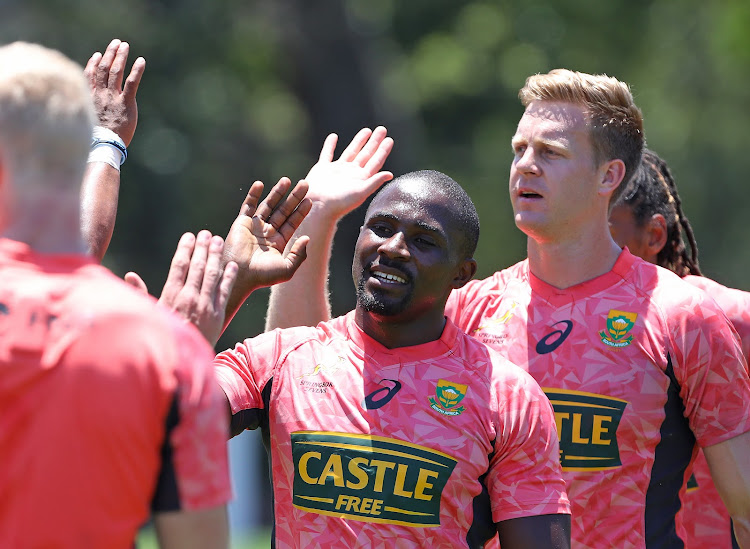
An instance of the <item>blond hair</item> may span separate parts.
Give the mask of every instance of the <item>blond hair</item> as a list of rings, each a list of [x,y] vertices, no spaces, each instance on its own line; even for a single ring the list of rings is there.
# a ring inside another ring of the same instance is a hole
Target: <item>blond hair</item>
[[[17,186],[32,185],[43,185],[63,188],[80,186],[90,145],[95,118],[92,101],[82,67],[59,52],[36,44],[16,42],[0,47],[0,158],[7,173]]]
[[[529,77],[518,95],[525,108],[533,101],[557,101],[575,104],[583,108],[587,117],[595,161],[598,165],[605,161],[619,159],[624,162],[626,170],[623,180],[610,198],[610,204],[615,201],[639,166],[645,141],[642,113],[635,104],[629,86],[613,77],[605,75],[594,75],[562,69],[555,69],[546,74],[538,74]]]

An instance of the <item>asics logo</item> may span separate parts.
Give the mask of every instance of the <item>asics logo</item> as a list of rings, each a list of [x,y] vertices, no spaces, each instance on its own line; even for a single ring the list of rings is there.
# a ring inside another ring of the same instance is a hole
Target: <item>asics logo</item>
[[[378,409],[390,402],[395,395],[401,388],[402,384],[398,380],[383,379],[379,382],[382,384],[387,385],[376,390],[365,396],[364,403],[364,408],[369,410]]]
[[[538,354],[546,354],[555,350],[565,341],[572,330],[573,324],[571,320],[563,320],[552,325],[553,328],[559,325],[564,325],[564,328],[555,330],[544,336],[536,345],[536,350]]]

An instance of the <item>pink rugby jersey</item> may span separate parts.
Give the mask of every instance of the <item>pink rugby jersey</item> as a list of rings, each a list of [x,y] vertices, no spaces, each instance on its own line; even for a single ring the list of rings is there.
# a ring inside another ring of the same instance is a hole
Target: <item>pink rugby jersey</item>
[[[714,445],[750,430],[750,384],[734,330],[714,301],[672,273],[637,258],[624,250],[609,273],[562,291],[531,275],[527,260],[452,293],[446,313],[458,326],[529,371],[542,387],[553,404],[560,438],[561,460],[572,510],[572,538],[574,547],[682,547],[685,531],[675,518],[698,440],[700,446]]]
[[[732,533],[730,518],[725,506],[712,482],[707,463],[701,450],[693,466],[693,476],[688,484],[688,489],[681,514],[686,532],[686,548],[691,549],[709,548],[716,549],[729,549],[737,546]],[[750,292],[726,287],[708,278],[690,275],[683,278],[687,282],[706,291],[722,308],[740,336],[743,352],[747,359],[750,348]]]
[[[542,391],[529,375],[458,330],[449,320],[439,340],[411,347],[388,349],[361,332],[351,313],[312,328],[304,327],[273,331],[243,342],[215,357],[217,377],[231,404],[233,432],[261,426],[270,447],[275,520],[274,537],[275,547],[482,547],[497,532],[494,523],[519,517],[570,512],[559,463],[553,411]]]

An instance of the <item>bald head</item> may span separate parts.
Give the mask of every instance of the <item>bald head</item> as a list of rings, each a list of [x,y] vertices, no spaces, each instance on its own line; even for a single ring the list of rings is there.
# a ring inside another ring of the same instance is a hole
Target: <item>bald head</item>
[[[434,205],[436,197],[441,197],[447,218],[450,222],[450,231],[459,236],[458,240],[460,248],[456,251],[463,257],[468,258],[473,257],[479,239],[480,227],[477,211],[471,199],[465,191],[454,179],[443,173],[433,170],[420,170],[402,175],[385,184],[373,200],[373,205],[379,194],[386,194],[386,189],[399,188],[413,197],[415,208],[422,207],[424,203],[430,203]]]

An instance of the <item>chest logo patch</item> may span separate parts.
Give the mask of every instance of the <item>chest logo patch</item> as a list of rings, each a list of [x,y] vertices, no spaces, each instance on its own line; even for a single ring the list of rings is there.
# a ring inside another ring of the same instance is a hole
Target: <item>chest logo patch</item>
[[[626,312],[613,309],[609,311],[606,322],[606,330],[599,331],[599,336],[604,344],[613,347],[619,348],[628,346],[633,340],[633,335],[628,335],[635,325],[638,314],[634,313]]]
[[[293,505],[298,509],[313,513],[358,521],[401,525],[420,528],[440,526],[441,495],[457,463],[455,458],[436,450],[396,439],[369,435],[313,431],[291,432],[292,454],[294,464]]]
[[[437,384],[435,397],[429,397],[430,407],[443,415],[454,416],[460,415],[466,408],[462,406],[455,408],[467,394],[468,386],[455,383],[440,379]]]

